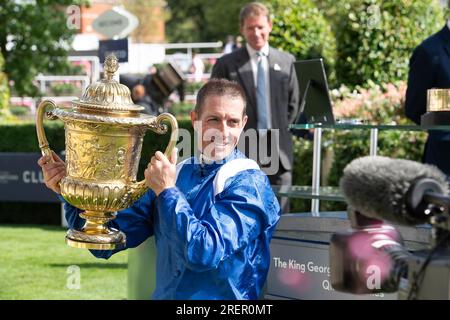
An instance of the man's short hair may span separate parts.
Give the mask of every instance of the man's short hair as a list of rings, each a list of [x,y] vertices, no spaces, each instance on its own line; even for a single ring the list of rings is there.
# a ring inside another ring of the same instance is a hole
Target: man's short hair
[[[270,22],[270,13],[268,8],[263,4],[259,2],[253,2],[246,5],[241,9],[239,17],[240,25],[241,26],[243,26],[244,22],[245,19],[250,16],[266,16],[269,22]]]
[[[240,85],[234,81],[230,81],[226,79],[210,79],[206,84],[202,86],[197,95],[195,109],[194,109],[197,114],[200,114],[205,102],[208,97],[213,96],[227,97],[233,99],[242,99],[244,107],[243,110],[243,116],[247,115],[246,114],[246,96],[244,91]]]

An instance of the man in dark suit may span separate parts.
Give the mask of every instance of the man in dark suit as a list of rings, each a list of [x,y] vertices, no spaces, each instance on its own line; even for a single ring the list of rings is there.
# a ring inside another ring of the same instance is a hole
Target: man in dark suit
[[[258,141],[264,141],[261,145],[267,145],[271,163],[269,168],[273,168],[273,161],[276,161],[277,172],[266,170],[272,185],[292,185],[293,153],[292,136],[287,126],[294,121],[298,110],[299,94],[297,79],[293,63],[295,59],[293,55],[278,50],[269,46],[268,41],[272,26],[268,9],[262,3],[254,2],[248,4],[241,9],[240,16],[240,30],[246,41],[246,45],[239,49],[220,58],[214,66],[211,77],[216,78],[224,78],[238,82],[244,89],[246,93],[248,122],[245,128],[248,133],[249,129],[258,130]],[[281,198],[281,205],[284,212],[289,210],[288,198]],[[263,157],[258,157],[258,162],[265,168]],[[246,152],[247,156],[254,157],[247,152]]]
[[[406,95],[405,110],[406,116],[418,124],[420,124],[420,116],[426,113],[427,97],[427,90],[431,88],[450,88],[450,23],[446,23],[448,24],[442,29],[422,42],[414,51],[410,61],[410,68]],[[440,169],[448,176],[450,176],[450,131],[433,131],[429,132],[428,139],[425,146],[423,162],[435,165]]]

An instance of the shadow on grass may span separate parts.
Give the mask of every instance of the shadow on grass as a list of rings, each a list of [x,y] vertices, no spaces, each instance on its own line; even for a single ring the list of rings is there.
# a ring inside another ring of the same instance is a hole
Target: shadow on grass
[[[48,264],[48,266],[56,268],[67,268],[70,266],[76,265],[77,266],[81,269],[85,268],[90,269],[98,268],[99,269],[127,269],[127,264],[125,263],[74,263],[70,264]]]

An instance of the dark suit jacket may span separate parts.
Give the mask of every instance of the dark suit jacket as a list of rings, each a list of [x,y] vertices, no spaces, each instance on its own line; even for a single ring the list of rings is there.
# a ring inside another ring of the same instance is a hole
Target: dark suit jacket
[[[280,161],[285,170],[292,170],[293,156],[292,135],[287,126],[294,121],[297,114],[299,98],[299,92],[297,79],[293,63],[296,59],[292,55],[270,47],[268,56],[269,68],[269,75],[271,103],[272,129],[280,129]],[[214,66],[211,77],[214,78],[224,78],[238,82],[244,88],[247,98],[247,109],[248,121],[245,129],[257,129],[257,120],[256,91],[249,54],[245,46],[224,56],[219,59]]]
[[[427,89],[434,88],[450,88],[450,31],[446,25],[442,30],[431,36],[422,42],[414,51],[410,61],[410,68],[406,95],[405,110],[406,116],[418,124],[420,124],[420,116],[426,113],[427,95]],[[443,171],[446,175],[450,175],[450,132],[438,131],[430,131],[424,153],[424,162],[435,165]]]

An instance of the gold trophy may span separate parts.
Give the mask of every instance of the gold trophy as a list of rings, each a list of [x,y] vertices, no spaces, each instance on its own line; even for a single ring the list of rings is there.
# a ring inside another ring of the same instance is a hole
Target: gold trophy
[[[427,113],[421,116],[421,125],[426,126],[431,126],[450,125],[450,89],[446,88],[433,88],[427,90]]]
[[[102,250],[118,249],[125,246],[126,240],[124,233],[107,226],[108,221],[114,219],[116,211],[127,208],[147,191],[145,180],[137,182],[136,178],[144,135],[148,129],[160,134],[166,134],[169,127],[162,122],[167,121],[171,126],[171,134],[169,143],[165,151],[166,156],[170,155],[178,139],[178,125],[176,120],[171,114],[165,113],[155,117],[139,112],[145,108],[132,103],[129,88],[112,79],[118,68],[118,60],[113,54],[105,59],[104,70],[105,78],[90,85],[80,99],[74,100],[71,108],[58,108],[52,100],[44,100],[38,105],[36,125],[39,146],[43,155],[51,155],[51,150],[45,135],[43,124],[44,115],[49,119],[61,119],[65,125],[66,161],[66,177],[60,181],[61,194],[68,203],[84,211],[79,216],[87,220],[82,230],[68,229],[65,242],[72,247]],[[44,111],[48,105],[54,108],[48,112]]]

